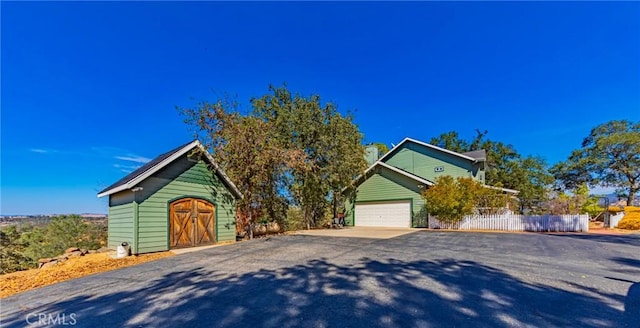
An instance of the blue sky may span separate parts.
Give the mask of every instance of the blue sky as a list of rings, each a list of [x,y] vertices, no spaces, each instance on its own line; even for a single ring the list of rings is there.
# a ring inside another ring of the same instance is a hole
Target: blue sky
[[[397,143],[407,136],[425,141],[451,129],[471,138],[475,129],[489,130],[489,138],[511,144],[522,154],[543,156],[550,164],[566,158],[595,125],[614,119],[640,120],[640,3],[540,2],[283,3],[153,2],[1,2],[1,214],[107,212],[107,199],[96,199],[97,192],[147,160],[190,140],[192,135],[174,107],[192,105],[197,100],[212,100],[225,93],[236,95],[243,102],[267,92],[268,85],[287,82],[289,89],[305,95],[319,93],[325,101],[337,103],[341,111],[353,111],[366,142]]]

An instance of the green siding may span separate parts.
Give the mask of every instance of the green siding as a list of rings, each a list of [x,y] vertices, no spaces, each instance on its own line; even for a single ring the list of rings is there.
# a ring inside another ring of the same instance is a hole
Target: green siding
[[[139,185],[143,189],[135,194],[134,200],[139,203],[138,218],[138,253],[164,251],[169,249],[169,203],[174,200],[187,197],[201,198],[212,202],[216,209],[216,242],[235,240],[235,200],[232,194],[216,175],[211,173],[204,162],[200,161],[196,163],[189,160],[185,157],[177,160],[145,180]],[[133,222],[125,228],[133,235]],[[130,199],[127,194],[114,199]],[[131,217],[133,217],[133,207],[132,202],[128,204],[131,209]],[[134,244],[131,249],[136,249]]]
[[[473,166],[472,173],[474,178],[484,184],[486,183],[485,178],[485,162],[480,162],[473,164]]]
[[[109,206],[116,206],[131,203],[134,201],[134,193],[129,190],[125,190],[120,192],[110,195],[109,200]]]
[[[108,247],[114,249],[123,242],[133,243],[133,203],[128,203],[126,204],[118,205],[109,207],[108,216]]]
[[[445,175],[449,175],[455,177],[472,177],[477,178],[478,166],[474,167],[473,162],[469,160],[447,153],[434,149],[413,143],[406,143],[384,162],[390,165],[401,169],[434,182],[438,176]],[[442,167],[445,169],[441,172],[435,172],[435,167]]]
[[[420,183],[401,174],[379,166],[374,171],[369,173],[361,184],[357,186],[356,192],[348,194],[345,206],[346,212],[345,219],[347,224],[353,226],[355,203],[378,202],[397,200],[412,200],[412,227],[427,227],[427,215],[424,201],[420,194],[427,186],[418,187]],[[455,177],[471,177],[485,184],[485,162],[476,162],[437,149],[411,142],[406,142],[400,147],[396,149],[383,161],[387,164],[433,182],[441,175],[447,175]],[[436,167],[442,167],[440,171],[436,173]]]
[[[421,191],[420,184],[414,180],[392,171],[385,168],[379,167],[361,184],[356,188],[355,201],[352,199],[347,200],[345,205],[346,211],[345,220],[347,225],[354,225],[355,211],[355,203],[378,202],[397,200],[411,200],[412,204],[412,226],[422,226],[426,225],[425,219],[426,215],[424,208],[424,201],[421,196]]]

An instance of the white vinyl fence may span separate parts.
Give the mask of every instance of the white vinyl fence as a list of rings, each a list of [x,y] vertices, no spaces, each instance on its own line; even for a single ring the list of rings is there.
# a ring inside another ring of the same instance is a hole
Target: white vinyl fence
[[[623,218],[625,213],[623,212],[619,212],[619,213],[615,215],[611,215],[609,219],[610,223],[610,227],[614,228],[618,225],[620,220]]]
[[[429,216],[428,223],[428,227],[434,229],[480,230],[528,231],[541,232],[587,232],[589,228],[589,217],[587,214],[583,215],[528,215],[506,214],[504,215],[466,216],[462,221],[455,224],[448,224],[438,221],[436,217]]]

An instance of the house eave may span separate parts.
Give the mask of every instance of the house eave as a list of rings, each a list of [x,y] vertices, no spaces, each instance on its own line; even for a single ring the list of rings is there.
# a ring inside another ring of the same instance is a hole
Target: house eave
[[[392,171],[402,175],[411,179],[429,186],[433,186],[434,184],[433,182],[415,175],[405,171],[399,169],[395,167],[385,163],[378,160],[368,168],[361,174],[354,179],[351,186],[344,187],[341,191],[343,193],[348,189],[353,186],[358,184],[357,182],[361,179],[365,177],[372,170],[376,167],[379,166],[386,168]]]
[[[490,189],[502,191],[510,194],[516,195],[520,193],[520,191],[512,189],[505,188],[492,186],[488,185],[483,185],[483,187]]]

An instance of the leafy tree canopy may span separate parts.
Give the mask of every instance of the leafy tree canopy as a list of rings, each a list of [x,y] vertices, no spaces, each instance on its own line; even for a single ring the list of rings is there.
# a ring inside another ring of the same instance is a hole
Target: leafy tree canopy
[[[431,144],[450,150],[462,153],[483,148],[487,153],[485,180],[488,185],[514,189],[519,191],[518,197],[521,211],[537,212],[541,203],[547,200],[547,190],[549,185],[553,183],[553,177],[547,172],[547,165],[543,158],[532,156],[525,157],[518,153],[512,145],[487,139],[488,131],[476,130],[476,135],[469,141],[463,139],[454,131],[444,133],[430,140]]]
[[[499,191],[482,185],[470,177],[459,177],[455,179],[450,176],[441,176],[436,179],[435,184],[424,191],[422,195],[426,202],[428,213],[437,217],[440,221],[451,224],[461,221],[464,217],[475,213],[482,214],[494,214],[498,213],[508,205],[509,200],[508,195],[503,194]]]
[[[215,103],[202,102],[193,108],[178,108],[185,118],[185,122],[194,128],[196,135],[213,150],[213,154],[243,193],[244,198],[241,202],[240,213],[250,227],[261,216],[283,223],[289,205],[300,206],[307,227],[319,225],[332,205],[337,208],[339,190],[350,184],[353,178],[363,171],[366,166],[362,136],[351,115],[341,115],[334,104],[321,102],[320,96],[314,95],[307,97],[291,93],[285,86],[279,87],[270,86],[267,94],[251,99],[252,110],[247,114],[240,114],[238,102],[220,100]]]
[[[632,205],[633,199],[640,190],[640,122],[633,122],[626,120],[615,120],[600,125],[592,129],[589,135],[583,140],[581,148],[573,151],[567,160],[556,164],[552,167],[551,172],[565,189],[574,189],[583,184],[587,184],[593,187],[598,186],[613,187],[617,188],[617,193],[627,198],[627,205]]]

